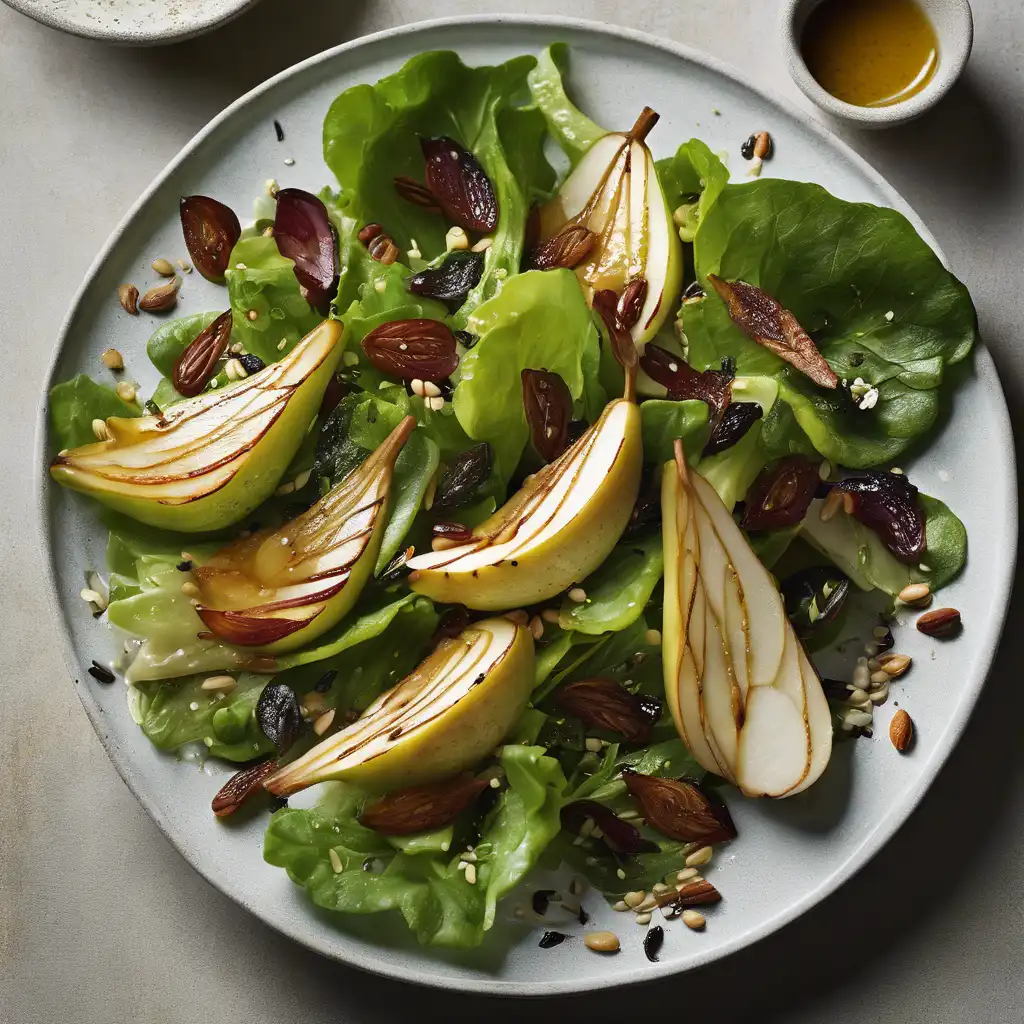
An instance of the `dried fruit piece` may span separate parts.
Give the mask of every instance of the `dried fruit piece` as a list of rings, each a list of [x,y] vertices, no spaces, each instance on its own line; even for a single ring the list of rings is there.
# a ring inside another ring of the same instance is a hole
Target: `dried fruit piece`
[[[544,932],[538,944],[539,948],[546,949],[556,947],[566,940],[569,936],[563,933],[556,931],[550,930]]]
[[[147,291],[139,300],[138,305],[140,309],[149,312],[162,312],[173,308],[177,302],[178,293],[181,283],[180,278],[176,277],[162,285],[155,286]]]
[[[918,490],[904,475],[870,469],[864,473],[848,477],[835,485],[835,489],[852,499],[851,514],[878,535],[887,549],[900,561],[906,564],[915,564],[920,561],[926,547],[925,517],[923,509],[917,500]]]
[[[479,487],[490,477],[493,466],[493,452],[488,442],[483,442],[457,455],[446,467],[438,483],[432,508],[436,511],[447,511],[467,503],[474,498]]]
[[[708,442],[703,451],[703,457],[710,457],[729,449],[737,443],[763,415],[763,409],[758,403],[746,402],[732,402],[725,410],[721,417],[715,425]]]
[[[237,216],[229,207],[210,197],[195,195],[182,198],[180,202],[180,216],[185,243],[193,264],[207,280],[222,283],[229,263],[231,252],[240,237],[241,229]]]
[[[720,417],[725,411],[730,402],[732,373],[717,370],[697,371],[687,364],[683,359],[654,344],[647,344],[639,365],[652,379],[666,388],[670,399],[678,401],[693,399],[704,401],[709,405],[713,419]]]
[[[364,826],[385,835],[405,835],[432,830],[450,824],[489,786],[489,780],[467,774],[438,783],[408,788],[390,794],[364,808],[358,822]]]
[[[484,252],[452,251],[440,266],[421,271],[407,278],[407,288],[415,294],[432,298],[449,303],[461,303],[472,289],[478,284],[482,276],[486,257]]]
[[[441,550],[450,546],[457,546],[468,542],[474,537],[472,528],[456,522],[438,522],[433,525],[431,531],[434,550]]]
[[[573,405],[571,394],[563,379],[557,374],[541,369],[524,369],[521,374],[524,408],[533,447],[545,462],[553,462],[569,446],[569,427]]]
[[[592,308],[598,312],[606,327],[616,360],[624,369],[628,370],[636,367],[638,359],[636,346],[627,326],[622,321],[619,314],[619,297],[610,288],[596,291],[592,298]]]
[[[315,195],[297,188],[285,188],[276,193],[277,206],[273,229],[274,237],[281,255],[293,261],[295,277],[306,291],[306,299],[317,309],[326,310],[336,290],[339,273],[338,247],[335,232],[324,203]]]
[[[896,750],[902,753],[908,749],[913,741],[914,729],[912,719],[904,709],[900,709],[895,714],[890,723],[889,735],[892,743]]]
[[[954,635],[962,629],[962,621],[960,613],[957,609],[948,607],[931,610],[925,613],[916,621],[916,628],[922,633],[933,638],[947,638]]]
[[[619,320],[626,329],[630,330],[638,321],[647,298],[648,284],[644,277],[630,279],[617,303],[617,312]]]
[[[276,760],[271,757],[263,761],[235,773],[213,798],[211,805],[214,814],[220,818],[233,813],[253,794],[262,790],[262,784],[278,767]]]
[[[795,572],[783,582],[781,589],[785,602],[787,615],[793,625],[797,635],[802,639],[810,638],[833,622],[841,609],[850,591],[850,579],[833,567],[812,566]]]
[[[440,205],[446,217],[464,229],[484,233],[493,231],[498,223],[499,204],[491,182],[476,157],[451,138],[442,136],[421,140],[421,148],[426,162],[425,173],[427,188]]]
[[[298,737],[302,727],[302,718],[297,697],[293,690],[286,684],[273,681],[264,688],[256,704],[255,715],[257,723],[264,734],[275,746],[279,754],[285,753],[294,743]]]
[[[684,780],[654,777],[625,768],[623,778],[631,796],[639,803],[642,814],[649,826],[667,837],[680,841],[708,843],[725,841],[736,837],[736,830],[725,803],[711,801],[697,786]]]
[[[650,962],[659,962],[658,954],[664,941],[664,931],[662,926],[653,926],[647,933],[643,942],[643,947],[645,955]]]
[[[763,470],[748,492],[741,526],[748,530],[771,530],[793,525],[802,521],[816,493],[820,480],[817,463],[802,455],[792,455]]]
[[[137,287],[130,283],[126,283],[119,286],[117,290],[118,299],[123,309],[128,313],[132,315],[138,315],[139,310],[138,307],[139,291]]]
[[[526,269],[547,270],[561,268],[573,269],[588,256],[597,242],[597,235],[583,225],[571,225],[544,243],[530,250],[526,262]]]
[[[620,818],[611,810],[598,802],[590,800],[583,800],[570,803],[563,807],[560,814],[562,827],[577,835],[592,832],[594,824],[600,828],[603,840],[613,851],[626,855],[634,855],[658,850],[657,844],[644,838],[637,827],[631,823]],[[585,826],[588,820],[592,822],[590,827]]]
[[[193,397],[201,393],[209,380],[215,373],[217,364],[227,348],[232,328],[232,315],[229,309],[221,314],[196,336],[179,357],[173,368],[172,381],[176,390],[185,397]]]
[[[570,683],[560,689],[556,696],[556,702],[561,709],[592,727],[610,730],[619,734],[629,743],[642,744],[648,742],[655,721],[641,703],[640,699],[613,679],[591,678]]]
[[[708,279],[726,305],[730,318],[749,337],[799,370],[821,387],[835,389],[838,384],[838,378],[793,314],[760,288],[739,280],[730,282],[710,273]]]
[[[372,365],[381,372],[407,380],[416,379],[437,382],[447,379],[455,370],[458,364],[457,346],[453,333],[443,322],[424,318],[415,318],[384,323],[371,331],[362,341],[362,347]]]
[[[406,176],[399,176],[394,179],[395,190],[401,198],[430,212],[441,212],[441,208],[437,200],[427,187],[414,179]]]

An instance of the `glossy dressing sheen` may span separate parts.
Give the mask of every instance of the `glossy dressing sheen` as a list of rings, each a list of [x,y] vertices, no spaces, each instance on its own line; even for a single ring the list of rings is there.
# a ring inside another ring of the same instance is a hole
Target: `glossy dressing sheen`
[[[920,92],[933,77],[938,61],[938,45],[932,26],[916,0],[824,0],[809,16],[802,35],[801,50],[810,72],[822,87],[840,100],[860,106],[886,106],[900,102]]]

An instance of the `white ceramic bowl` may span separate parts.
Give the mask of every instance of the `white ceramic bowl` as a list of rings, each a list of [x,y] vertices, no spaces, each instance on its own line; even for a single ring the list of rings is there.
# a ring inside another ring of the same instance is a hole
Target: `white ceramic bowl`
[[[118,44],[143,46],[164,44],[181,41],[207,32],[239,15],[257,0],[177,0],[165,3],[155,3],[150,0],[17,0],[4,0],[10,7],[47,26],[75,35],[103,40]]]
[[[877,107],[858,106],[838,99],[822,87],[811,74],[802,56],[800,44],[802,33],[810,14],[824,0],[785,0],[782,7],[780,25],[781,43],[791,77],[808,98],[830,116],[862,128],[883,128],[905,123],[919,116],[931,108],[946,94],[962,73],[971,52],[973,40],[973,18],[968,0],[917,0],[935,30],[939,50],[938,66],[932,79],[920,92],[896,104]]]

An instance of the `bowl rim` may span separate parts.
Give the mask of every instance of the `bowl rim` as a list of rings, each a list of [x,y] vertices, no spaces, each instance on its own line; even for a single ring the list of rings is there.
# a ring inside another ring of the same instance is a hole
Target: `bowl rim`
[[[939,102],[959,79],[969,59],[973,44],[973,16],[969,0],[937,0],[937,4],[947,10],[953,21],[950,35],[955,47],[945,54],[940,50],[939,65],[931,81],[919,92],[907,99],[887,106],[870,107],[853,104],[837,98],[822,87],[810,72],[800,50],[800,35],[809,14],[825,0],[784,0],[779,17],[779,35],[790,76],[807,98],[826,113],[836,118],[864,127],[883,127],[901,124],[920,116]]]
[[[101,708],[91,700],[68,629],[62,629],[59,642],[63,659],[93,728],[119,775],[172,846],[207,881],[237,905],[301,945],[340,963],[376,975],[451,991],[532,998],[574,994],[653,981],[689,971],[724,958],[772,934],[811,909],[856,875],[910,818],[963,734],[992,666],[1006,620],[1017,557],[1018,515],[1016,455],[1012,442],[993,452],[993,470],[1001,469],[1006,480],[1008,558],[990,570],[990,586],[1003,596],[1000,612],[984,624],[986,634],[979,643],[978,671],[947,725],[944,745],[935,747],[921,768],[928,781],[906,791],[868,828],[853,856],[797,901],[686,964],[673,969],[671,961],[662,961],[662,970],[653,972],[642,966],[603,976],[599,981],[575,979],[570,972],[556,981],[512,982],[493,977],[449,978],[430,973],[429,965],[410,972],[378,960],[374,946],[361,942],[343,955],[301,929],[286,927],[235,895],[200,866],[202,858],[185,837],[174,832],[157,804],[135,784],[131,760],[106,728]],[[36,417],[34,498],[47,597],[55,622],[64,623],[51,544],[50,477],[46,470],[48,449],[48,394],[77,311],[102,267],[135,217],[167,180],[221,125],[252,101],[293,76],[357,48],[391,39],[448,28],[518,26],[541,29],[574,31],[641,44],[712,70],[780,108],[844,159],[852,163],[913,226],[947,267],[949,263],[933,235],[895,188],[861,156],[818,121],[787,100],[751,82],[741,71],[696,49],[632,29],[577,18],[545,15],[486,14],[433,19],[386,29],[329,48],[279,72],[233,102],[212,119],[182,147],[121,218],[91,264],[65,315],[57,336]],[[1007,404],[993,359],[983,344],[978,344],[971,358],[986,365],[1000,399],[994,412],[1008,441],[1013,437]]]

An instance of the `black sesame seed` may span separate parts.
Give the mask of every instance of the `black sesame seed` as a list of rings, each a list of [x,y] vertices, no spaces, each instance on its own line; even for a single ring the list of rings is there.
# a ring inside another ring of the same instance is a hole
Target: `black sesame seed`
[[[189,560],[184,560],[176,564],[177,570],[184,572],[190,571],[192,567],[192,562]]]
[[[740,148],[741,155],[746,160],[751,160],[754,155],[754,150],[757,140],[757,134],[751,134],[743,143]]]
[[[284,131],[279,121],[275,119],[273,122],[273,124],[276,136],[278,142],[284,141]]]
[[[98,681],[105,684],[113,683],[115,679],[115,675],[106,667],[94,660],[88,670],[89,674]]]
[[[510,561],[511,566],[516,567],[518,566],[518,561],[516,560],[511,560],[511,563]]]
[[[260,372],[265,368],[266,364],[261,358],[254,354],[248,353],[237,356],[238,360],[246,371],[250,375]]]
[[[337,670],[332,669],[325,673],[317,682],[314,687],[315,692],[326,693],[331,687],[338,674]]]
[[[663,943],[664,939],[664,931],[660,924],[651,928],[647,933],[644,939],[643,946],[645,954],[648,960],[652,962],[658,962],[659,959],[658,954]]]
[[[538,945],[543,949],[552,948],[559,945],[569,937],[562,933],[555,931],[546,931],[543,935]]]

